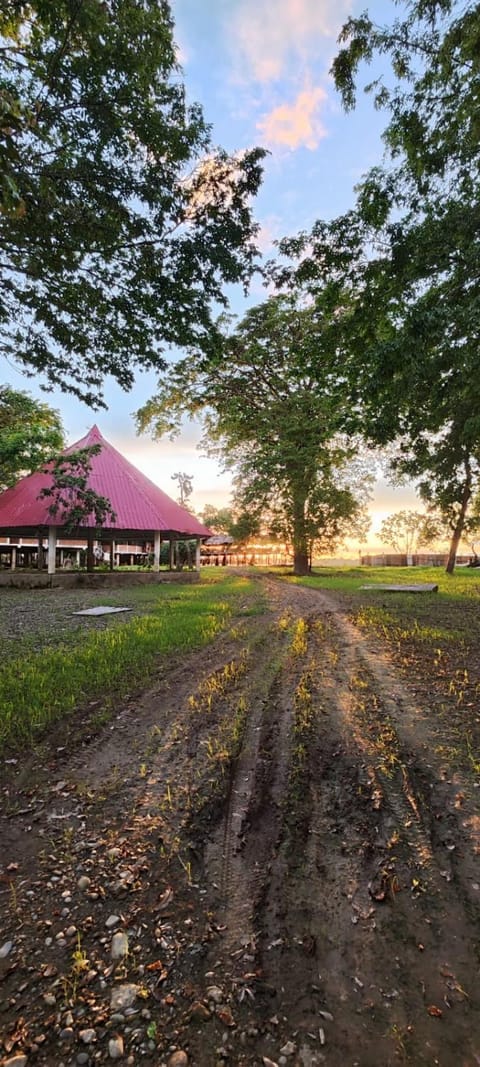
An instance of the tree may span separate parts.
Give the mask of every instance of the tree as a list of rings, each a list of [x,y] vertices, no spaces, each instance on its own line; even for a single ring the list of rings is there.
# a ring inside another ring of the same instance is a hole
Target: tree
[[[188,508],[188,501],[193,491],[193,477],[184,472],[178,472],[171,476],[173,480],[177,480],[179,487],[179,495],[178,502],[180,505]]]
[[[78,529],[93,516],[97,526],[102,527],[108,519],[111,523],[115,522],[116,516],[108,499],[98,493],[87,484],[91,472],[92,458],[100,453],[101,445],[92,445],[61,456],[47,467],[45,472],[52,476],[52,485],[40,490],[39,499],[53,498],[48,512],[55,518],[59,517],[63,527],[70,531]]]
[[[51,408],[47,404],[36,401],[27,393],[13,390],[8,385],[0,386],[0,492],[11,486],[20,478],[41,468],[48,459],[64,447],[64,433],[59,413]]]
[[[18,0],[13,4],[0,4],[0,231],[1,249],[0,320],[1,352],[35,375],[45,376],[48,387],[59,386],[94,406],[102,406],[102,381],[109,374],[124,388],[132,387],[135,366],[162,368],[164,345],[210,344],[215,334],[211,305],[225,302],[223,283],[248,282],[255,254],[255,227],[248,202],[260,186],[262,150],[254,149],[232,155],[214,147],[199,105],[187,105],[176,57],[171,12],[167,0]]]
[[[341,434],[349,418],[349,408],[337,345],[338,307],[331,308],[329,292],[314,311],[297,306],[292,300],[275,297],[249,311],[230,337],[225,334],[223,344],[212,358],[203,360],[194,351],[160,380],[158,393],[137,414],[138,430],[150,429],[155,438],[178,430],[182,413],[203,417],[205,447],[236,472],[236,505],[257,519],[268,510],[277,527],[281,519],[293,545],[295,574],[307,573],[312,542],[327,533],[331,543],[340,535],[340,521],[350,525],[362,507],[353,487],[338,481],[357,450]]]
[[[382,523],[380,529],[380,538],[384,544],[389,545],[401,554],[409,555],[420,548],[428,545],[442,536],[443,531],[440,520],[433,516],[415,511],[401,510],[387,517]]]
[[[251,509],[241,511],[235,508],[224,508],[218,509],[211,505],[206,505],[200,516],[201,521],[215,533],[225,534],[233,539],[233,541],[240,545],[245,543],[252,537],[257,535],[260,530],[260,523],[258,518],[252,513]]]
[[[115,522],[116,516],[109,499],[97,493],[88,483],[91,472],[92,458],[100,453],[102,445],[92,445],[61,456],[47,467],[45,472],[52,476],[51,486],[41,489],[39,499],[51,498],[52,502],[48,509],[53,519],[59,517],[62,526],[69,533],[83,526],[93,517],[97,528],[101,528],[108,520],[110,524]],[[87,530],[87,570],[94,570],[93,542],[93,529],[89,526]]]
[[[426,503],[438,507],[453,525],[447,571],[453,571],[456,548],[468,522],[468,508],[475,492],[480,443],[480,382],[478,372],[480,221],[478,126],[480,91],[478,68],[480,29],[477,4],[444,0],[411,0],[391,26],[376,26],[367,14],[348,20],[341,34],[342,47],[333,64],[333,73],[347,109],[353,106],[362,63],[385,58],[390,59],[394,83],[387,85],[387,75],[375,79],[366,89],[373,92],[376,106],[387,110],[388,118],[384,136],[387,152],[386,164],[372,169],[359,186],[356,209],[331,223],[317,222],[311,232],[281,243],[280,251],[295,260],[276,272],[280,283],[305,291],[314,302],[327,283],[348,290],[348,313],[342,316],[345,372],[349,379],[353,408],[360,413],[366,439],[380,446],[395,440],[401,450],[394,471],[414,478]]]

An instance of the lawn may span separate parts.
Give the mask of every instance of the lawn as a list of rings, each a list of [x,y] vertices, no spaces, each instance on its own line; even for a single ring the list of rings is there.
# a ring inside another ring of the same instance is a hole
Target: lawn
[[[105,592],[79,591],[67,593],[56,590],[6,591],[2,598],[0,621],[2,636],[0,668],[0,749],[30,743],[49,725],[95,699],[108,707],[119,693],[133,692],[152,677],[163,659],[172,660],[207,644],[234,619],[263,609],[260,584],[245,577],[222,574],[205,583],[183,586],[166,584],[127,588]],[[77,617],[72,612],[106,602],[111,606],[124,606],[131,609],[128,614],[98,617]]]

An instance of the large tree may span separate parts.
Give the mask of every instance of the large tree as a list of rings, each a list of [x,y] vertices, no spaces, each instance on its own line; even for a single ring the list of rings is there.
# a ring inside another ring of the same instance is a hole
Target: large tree
[[[260,183],[262,150],[253,149],[230,156],[212,145],[209,128],[198,105],[188,104],[176,58],[171,11],[166,0],[0,0],[0,265],[0,352],[19,362],[27,372],[44,375],[47,383],[73,392],[93,406],[101,405],[103,380],[109,374],[125,388],[132,386],[134,367],[163,367],[162,349],[165,345],[210,344],[215,333],[210,307],[223,301],[223,283],[246,282],[252,269],[255,232],[249,202]]]
[[[293,545],[295,574],[308,572],[312,544],[319,539],[331,547],[361,511],[361,503],[344,472],[354,460],[355,449],[342,434],[351,418],[337,347],[339,308],[331,306],[328,292],[322,305],[313,310],[297,306],[294,301],[275,297],[250,310],[230,336],[226,336],[215,357],[203,359],[194,351],[161,379],[158,393],[138,412],[138,428],[150,430],[155,437],[177,430],[183,413],[204,418],[204,446],[220,455],[236,476],[236,501],[242,511],[248,510],[256,519],[265,514],[276,529],[286,534]]]
[[[377,26],[366,14],[347,22],[341,34],[342,47],[332,68],[347,109],[354,106],[356,89],[366,62],[391,67],[367,86],[388,116],[384,136],[387,152],[384,164],[370,171],[359,186],[356,210],[330,223],[318,222],[310,233],[282,243],[282,251],[297,258],[293,268],[284,268],[279,277],[307,290],[311,299],[322,293],[328,276],[349,286],[351,315],[344,316],[346,362],[353,402],[361,411],[365,435],[380,445],[396,439],[399,446],[396,471],[414,478],[426,503],[439,507],[453,527],[448,569],[453,570],[456,548],[468,521],[468,507],[475,493],[480,452],[480,379],[478,373],[478,338],[480,330],[480,184],[479,180],[480,24],[478,5],[447,0],[413,0],[398,6],[400,14],[391,25]]]
[[[41,468],[45,462],[61,451],[65,443],[63,429],[59,413],[46,404],[35,400],[26,392],[13,390],[9,385],[0,386],[0,492],[11,486],[20,478]]]
[[[412,510],[401,510],[390,515],[382,521],[379,533],[380,539],[384,544],[393,548],[400,553],[409,555],[422,547],[426,547],[436,540],[444,538],[445,532],[440,516],[430,515]]]
[[[426,502],[438,506],[453,528],[447,571],[453,571],[458,543],[468,523],[468,507],[477,487],[480,452],[480,382],[478,372],[478,340],[480,329],[480,150],[480,17],[477,3],[454,0],[411,0],[391,26],[377,26],[366,15],[348,21],[342,32],[343,47],[334,63],[334,75],[347,107],[353,107],[361,63],[388,56],[394,80],[389,87],[386,75],[370,84],[377,106],[387,109],[388,120],[384,136],[389,156],[386,165],[369,173],[360,191],[359,206],[363,219],[374,227],[378,256],[376,267],[377,295],[383,299],[384,309],[377,304],[377,323],[382,325],[365,366],[363,395],[383,410],[380,420],[370,407],[370,422],[381,434],[400,432],[403,454],[396,468],[414,477]],[[385,332],[385,304],[389,307],[389,329]]]

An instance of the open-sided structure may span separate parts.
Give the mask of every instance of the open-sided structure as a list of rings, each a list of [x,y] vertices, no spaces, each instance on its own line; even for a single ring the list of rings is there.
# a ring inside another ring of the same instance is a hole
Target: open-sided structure
[[[88,486],[99,495],[109,500],[116,519],[99,530],[93,513],[76,528],[66,530],[61,510],[55,515],[51,514],[52,498],[41,496],[41,491],[52,486],[52,475],[47,471],[37,472],[22,479],[14,486],[0,495],[0,541],[8,536],[11,567],[15,568],[18,539],[34,539],[38,547],[37,558],[40,567],[43,560],[43,544],[48,541],[47,560],[48,574],[56,573],[57,541],[77,543],[82,540],[88,544],[91,553],[95,542],[100,546],[108,546],[110,563],[112,570],[116,554],[116,545],[120,542],[130,541],[152,547],[153,571],[159,571],[161,540],[169,541],[171,566],[173,561],[172,548],[176,541],[187,539],[196,541],[196,567],[200,566],[200,543],[212,533],[183,507],[174,501],[121,455],[102,435],[97,426],[93,426],[86,436],[65,450],[62,456],[93,446],[99,446],[98,454],[91,455]]]

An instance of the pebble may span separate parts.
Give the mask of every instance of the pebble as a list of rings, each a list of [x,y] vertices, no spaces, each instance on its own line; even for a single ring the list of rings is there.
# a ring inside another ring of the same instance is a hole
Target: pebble
[[[111,951],[111,959],[118,959],[124,957],[128,954],[128,936],[123,932],[116,932],[112,938]]]
[[[84,1065],[88,1064],[89,1060],[89,1056],[88,1053],[79,1053],[76,1058],[76,1063],[81,1067]]]
[[[106,854],[109,860],[112,861],[119,857],[122,853],[120,848],[116,847],[113,847],[108,850]]]
[[[0,949],[0,958],[6,958],[12,950],[13,946],[13,941],[8,941],[2,945]]]
[[[91,880],[87,875],[82,875],[77,881],[77,887],[82,891],[86,890],[91,884]]]
[[[120,921],[120,917],[112,913],[106,921],[105,925],[109,929],[117,925]]]
[[[171,1055],[167,1061],[168,1067],[187,1067],[188,1063],[188,1056],[184,1051],[178,1050]]]
[[[296,1051],[296,1045],[292,1041],[288,1041],[280,1050],[281,1055],[286,1056],[284,1057],[289,1057],[294,1055]]]
[[[111,1010],[116,1011],[123,1011],[135,1002],[137,994],[137,985],[129,983],[115,987],[112,991],[110,1005]]]
[[[3,1061],[3,1067],[26,1067],[27,1062],[28,1058],[27,1055],[20,1054],[16,1054],[8,1059]]]
[[[91,1044],[95,1040],[96,1036],[96,1032],[93,1028],[90,1028],[80,1031],[79,1035],[79,1039],[85,1044]]]
[[[197,1021],[206,1021],[211,1017],[211,1013],[206,1006],[202,1003],[198,1001],[193,1004],[190,1011],[190,1017]]]
[[[70,1042],[74,1040],[74,1032],[73,1028],[69,1026],[61,1030],[59,1034],[60,1041]]]
[[[44,1002],[48,1006],[54,1006],[56,1003],[56,998],[54,994],[50,993],[46,993],[43,997]]]
[[[66,936],[70,938],[75,936],[77,933],[77,927],[74,925],[67,927],[66,934]]]
[[[213,1001],[214,1003],[219,1004],[224,1000],[224,996],[222,991],[219,987],[213,986],[207,987],[207,995],[208,999]]]
[[[109,1055],[111,1059],[118,1059],[122,1057],[124,1053],[124,1042],[122,1036],[118,1036],[109,1040],[108,1047]]]

